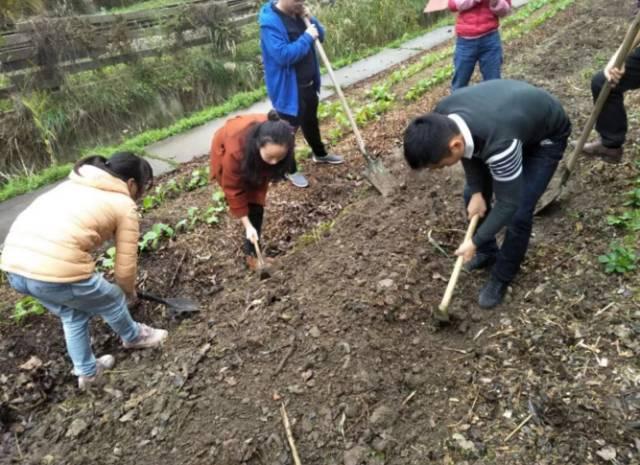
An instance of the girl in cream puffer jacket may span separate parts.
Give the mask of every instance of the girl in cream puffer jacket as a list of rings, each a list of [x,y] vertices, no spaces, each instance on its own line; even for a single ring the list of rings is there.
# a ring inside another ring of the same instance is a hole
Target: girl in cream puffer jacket
[[[103,370],[113,367],[114,358],[108,354],[96,360],[91,348],[88,327],[92,316],[101,316],[122,339],[126,348],[144,348],[159,345],[168,333],[134,322],[128,310],[126,297],[135,298],[135,284],[139,226],[135,200],[139,198],[152,181],[153,173],[147,161],[130,153],[117,153],[108,160],[98,155],[78,161],[67,181],[40,196],[20,214],[13,224],[5,241],[0,266],[6,273],[13,288],[40,301],[43,306],[62,320],[67,349],[79,380],[79,387],[83,389]],[[96,272],[92,252],[105,242],[115,239],[116,250],[115,269],[116,285],[110,283]]]

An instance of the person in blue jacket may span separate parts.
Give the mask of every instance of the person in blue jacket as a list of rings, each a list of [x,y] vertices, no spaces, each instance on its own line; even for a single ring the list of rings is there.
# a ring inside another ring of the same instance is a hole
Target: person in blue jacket
[[[317,114],[320,86],[320,70],[314,47],[314,40],[324,41],[325,31],[319,21],[311,16],[303,0],[272,0],[262,6],[259,17],[261,47],[267,91],[274,107],[282,119],[288,121],[295,129],[300,128],[313,153],[312,160],[317,163],[342,164],[344,160],[339,156],[327,152],[321,138]],[[286,177],[297,187],[308,187],[308,181],[295,165]],[[308,18],[311,24],[307,27],[303,18]]]

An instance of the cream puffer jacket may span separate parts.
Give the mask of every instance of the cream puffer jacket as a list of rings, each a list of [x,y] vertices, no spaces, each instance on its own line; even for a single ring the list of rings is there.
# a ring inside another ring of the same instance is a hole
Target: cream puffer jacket
[[[125,182],[94,166],[86,165],[79,168],[79,175],[72,172],[67,181],[40,196],[16,218],[6,238],[0,264],[4,271],[41,281],[59,283],[78,282],[89,278],[94,273],[95,263],[91,254],[94,250],[106,241],[115,238],[116,251],[115,268],[115,278],[118,285],[129,295],[134,291],[136,274],[139,225],[136,204],[131,198]]]

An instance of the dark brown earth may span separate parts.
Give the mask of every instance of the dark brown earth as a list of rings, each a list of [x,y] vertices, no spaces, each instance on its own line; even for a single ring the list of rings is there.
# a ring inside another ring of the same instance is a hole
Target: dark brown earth
[[[403,185],[392,198],[382,199],[357,175],[361,162],[351,136],[334,148],[347,156],[348,164],[337,168],[304,166],[313,183],[309,190],[295,190],[281,183],[271,191],[264,239],[278,266],[271,278],[263,281],[243,270],[239,248],[242,236],[239,226],[227,217],[217,227],[200,226],[141,259],[140,286],[164,294],[196,297],[204,306],[200,315],[180,321],[167,320],[161,307],[143,304],[131,311],[138,320],[170,329],[171,336],[162,350],[126,353],[106,326],[96,320],[93,329],[95,352],[115,354],[119,364],[108,374],[106,387],[90,394],[77,393],[58,321],[51,316],[32,318],[19,327],[5,318],[0,325],[0,463],[64,464],[293,464],[279,412],[281,402],[286,403],[302,464],[597,464],[615,452],[615,464],[638,464],[640,444],[640,282],[635,272],[621,277],[605,275],[597,261],[617,232],[605,224],[605,215],[622,204],[622,197],[639,175],[637,96],[628,98],[632,125],[625,164],[616,167],[581,159],[568,196],[556,207],[537,220],[528,258],[504,305],[493,311],[480,311],[475,302],[485,273],[462,274],[451,306],[455,322],[444,329],[433,325],[430,314],[441,298],[455,259],[441,255],[428,240],[428,233],[451,255],[467,227],[461,202],[462,176],[459,170],[409,175],[396,149],[405,124],[448,92],[444,84],[413,105],[400,104],[362,131],[372,151],[381,153]],[[630,8],[622,1],[581,0],[529,35],[506,46],[504,75],[540,84],[560,97],[574,121],[575,138],[590,109],[589,79],[622,37]],[[176,224],[190,206],[207,206],[212,189],[204,188],[182,196],[145,215],[145,225],[160,221]],[[18,368],[34,354],[45,363],[33,371]],[[9,309],[17,297],[4,285],[0,294]],[[384,76],[349,91],[352,96]]]

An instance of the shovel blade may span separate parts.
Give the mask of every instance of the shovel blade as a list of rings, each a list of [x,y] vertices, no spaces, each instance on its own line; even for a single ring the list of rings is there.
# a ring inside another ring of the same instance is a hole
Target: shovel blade
[[[365,178],[378,190],[383,197],[388,197],[394,192],[396,184],[394,177],[389,173],[380,160],[373,159],[369,159],[366,167],[364,173]]]
[[[184,313],[197,312],[201,309],[198,303],[188,298],[177,297],[175,298],[168,298],[164,299],[171,312],[178,313]]]
[[[570,173],[564,166],[562,169],[558,171],[549,184],[544,194],[539,199],[534,212],[535,216],[539,214],[556,202],[562,194]]]

